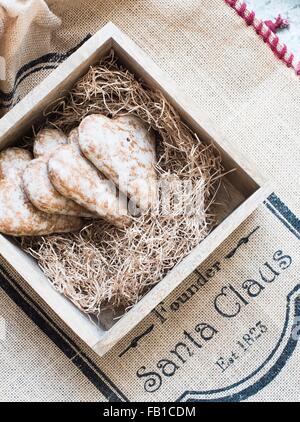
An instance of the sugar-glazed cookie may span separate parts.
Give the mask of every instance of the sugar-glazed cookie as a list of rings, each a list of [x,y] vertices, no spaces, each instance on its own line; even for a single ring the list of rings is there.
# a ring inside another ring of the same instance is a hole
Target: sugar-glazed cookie
[[[48,162],[49,158],[56,148],[62,145],[67,144],[68,140],[62,132],[54,129],[46,129],[39,132],[34,144],[34,152],[35,156],[40,157],[31,161],[25,169],[23,177],[24,189],[28,197],[34,206],[45,213],[75,216],[93,218],[93,214],[73,201],[61,195],[55,188],[51,182],[48,175]]]
[[[76,142],[76,134],[72,144],[58,148],[49,159],[48,168],[49,177],[56,189],[64,196],[73,200],[114,225],[121,228],[129,225],[131,220],[127,215],[127,199],[122,195],[118,198],[117,190],[112,183],[105,179],[89,161],[83,157]]]
[[[100,115],[91,115],[83,119],[79,127],[79,141],[80,147],[83,153],[106,177],[114,182],[119,188],[126,195],[143,210],[147,209],[154,201],[156,196],[157,182],[157,177],[155,169],[156,161],[156,156],[155,139],[153,133],[149,131],[143,122],[137,117],[128,115],[113,119]]]
[[[67,144],[68,142],[67,136],[61,131],[57,129],[52,128],[51,130],[46,128],[39,131],[35,139],[33,149],[33,153],[35,158],[46,157],[50,155],[58,146]]]
[[[27,151],[17,148],[12,148],[0,153],[0,232],[10,235],[17,236],[33,236],[76,231],[82,227],[82,220],[78,218],[65,216],[49,215],[38,210],[34,207],[25,194],[23,187],[22,178],[24,170],[32,158],[31,154]]]

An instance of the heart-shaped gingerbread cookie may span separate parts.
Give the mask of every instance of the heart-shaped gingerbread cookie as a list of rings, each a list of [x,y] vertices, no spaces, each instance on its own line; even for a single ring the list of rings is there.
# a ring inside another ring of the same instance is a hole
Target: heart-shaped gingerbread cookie
[[[0,232],[10,235],[17,236],[33,236],[76,231],[82,227],[82,220],[78,218],[63,216],[49,215],[38,210],[31,204],[24,191],[23,187],[22,178],[24,170],[32,159],[31,153],[23,149],[17,148],[10,148],[0,153]]]
[[[30,200],[35,207],[44,212],[50,214],[55,214],[94,218],[94,215],[87,210],[70,199],[64,197],[57,191],[51,182],[48,175],[48,161],[51,154],[59,147],[68,143],[68,138],[61,132],[55,129],[42,129],[36,137],[34,144],[34,154],[36,158],[29,163],[24,172],[23,177],[24,188],[27,195]]]
[[[131,221],[127,214],[127,198],[124,197],[118,198],[115,187],[99,173],[97,169],[82,155],[78,143],[78,134],[74,131],[70,140],[71,144],[58,148],[51,156],[48,163],[48,171],[50,179],[57,190],[64,196],[73,200],[112,224],[118,227],[122,228],[129,225]]]
[[[91,115],[83,119],[79,127],[79,139],[80,147],[83,153],[106,177],[114,182],[124,194],[125,194],[137,205],[143,210],[146,210],[154,201],[156,197],[157,183],[157,177],[155,169],[156,159],[155,137],[147,128],[143,122],[137,117],[129,115],[111,119],[105,116],[100,115]]]
[[[46,128],[41,130],[40,130],[35,139],[33,147],[33,153],[35,158],[43,158],[50,155],[58,146],[67,144],[68,140],[67,136],[61,131],[57,129],[52,128]]]

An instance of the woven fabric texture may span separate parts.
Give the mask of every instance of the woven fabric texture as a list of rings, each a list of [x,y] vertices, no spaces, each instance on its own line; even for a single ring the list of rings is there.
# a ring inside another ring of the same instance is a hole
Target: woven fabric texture
[[[298,335],[299,315],[299,251],[300,223],[296,216],[300,214],[299,181],[300,153],[299,142],[300,84],[295,72],[274,56],[270,48],[224,0],[118,0],[114,1],[52,0],[5,1],[0,0],[0,54],[5,60],[6,79],[0,82],[0,110],[3,114],[35,86],[88,37],[109,21],[113,22],[135,41],[180,87],[216,125],[224,140],[229,139],[265,173],[274,186],[274,194],[194,273],[168,297],[156,314],[152,313],[102,359],[98,357],[84,346],[50,311],[45,316],[45,307],[6,263],[1,260],[0,318],[7,334],[0,339],[0,400],[119,400],[146,401],[205,400],[300,401],[299,381],[300,373]],[[141,339],[137,347],[123,353],[133,339],[150,328],[152,332]],[[231,259],[226,256],[245,238],[247,239]],[[193,295],[189,289],[195,284],[200,288]]]

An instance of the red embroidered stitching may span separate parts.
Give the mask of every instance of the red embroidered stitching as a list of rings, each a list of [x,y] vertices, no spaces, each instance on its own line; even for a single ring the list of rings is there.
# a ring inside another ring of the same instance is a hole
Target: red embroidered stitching
[[[255,17],[255,13],[254,11],[250,11],[252,12],[248,15],[250,16],[245,16],[245,18],[247,25],[252,25],[254,21]]]
[[[240,8],[238,12],[239,15],[244,18],[245,16],[245,11],[247,10],[247,6],[246,3],[243,3]]]
[[[295,56],[292,53],[288,54],[288,49],[286,45],[281,43],[279,38],[262,20],[257,18],[255,12],[249,10],[246,3],[242,1],[236,0],[225,0],[225,3],[234,9],[245,21],[248,26],[253,26],[256,32],[263,40],[272,50],[277,57],[281,60],[289,67],[293,67],[297,75],[300,75],[300,61],[298,64],[294,63]],[[282,25],[287,25],[286,21],[279,16],[274,24],[275,25],[279,24],[279,18]]]

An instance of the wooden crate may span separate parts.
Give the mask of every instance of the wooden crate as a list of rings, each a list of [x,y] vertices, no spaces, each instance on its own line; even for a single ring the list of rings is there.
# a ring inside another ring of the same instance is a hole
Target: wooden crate
[[[28,290],[38,294],[47,311],[51,308],[62,321],[62,326],[67,325],[90,347],[97,353],[102,356],[123,337],[128,333],[163,300],[221,244],[257,207],[271,192],[270,188],[252,164],[240,154],[238,145],[233,145],[218,132],[207,116],[199,112],[191,100],[180,93],[178,89],[143,51],[123,33],[110,22],[73,54],[0,121],[0,149],[13,145],[20,138],[29,131],[33,123],[42,118],[43,111],[51,102],[69,91],[76,81],[88,71],[89,67],[113,49],[124,65],[153,88],[161,90],[185,121],[205,143],[213,142],[221,152],[224,165],[228,169],[237,169],[228,178],[230,185],[238,194],[240,199],[208,237],[202,242],[156,286],[111,328],[106,331],[93,323],[68,300],[54,290],[34,260],[26,254],[8,237],[0,235],[0,253],[28,284]]]

